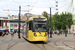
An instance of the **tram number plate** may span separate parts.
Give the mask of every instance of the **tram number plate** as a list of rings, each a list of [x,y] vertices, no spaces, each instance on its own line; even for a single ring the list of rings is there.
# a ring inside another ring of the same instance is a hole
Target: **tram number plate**
[[[43,35],[38,35],[41,36]]]

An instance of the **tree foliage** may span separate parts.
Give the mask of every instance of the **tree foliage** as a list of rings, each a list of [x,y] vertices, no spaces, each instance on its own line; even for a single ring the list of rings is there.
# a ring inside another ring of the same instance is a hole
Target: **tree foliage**
[[[48,16],[47,12],[45,10],[43,13],[43,16],[47,18]]]
[[[75,25],[75,20],[73,18],[72,20],[74,25]]]
[[[65,14],[67,15],[66,19],[67,21],[67,25],[70,30],[72,24],[73,24],[72,18],[72,14],[70,13]]]
[[[56,13],[57,14],[53,15],[53,21],[54,23],[53,24],[55,28],[56,29],[60,30],[62,28],[63,24],[64,23],[60,21],[63,21],[61,20],[61,16],[60,15]]]
[[[48,28],[50,28],[50,23],[51,25],[52,30],[62,30],[60,29],[65,30],[65,14],[63,13],[59,15],[60,14],[55,13],[51,18],[51,24],[50,21],[50,16],[49,18],[47,14],[47,13],[44,12],[43,15],[44,16],[47,18],[48,17]],[[69,28],[70,30],[72,23],[73,25],[72,14],[71,13],[67,13],[66,16],[66,28]]]
[[[56,13],[53,17],[54,25],[55,28],[56,26],[56,29],[61,30],[61,29],[65,30],[65,19],[66,21],[66,28],[67,26],[70,30],[72,24],[73,24],[72,18],[72,14],[71,13],[67,13],[66,16],[66,20],[65,18],[65,14],[63,13],[59,15],[57,14]]]

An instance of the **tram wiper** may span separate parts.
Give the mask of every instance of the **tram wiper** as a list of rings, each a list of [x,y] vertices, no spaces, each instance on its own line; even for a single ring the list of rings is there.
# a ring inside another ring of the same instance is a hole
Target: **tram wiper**
[[[41,32],[39,30],[38,32],[41,34]]]

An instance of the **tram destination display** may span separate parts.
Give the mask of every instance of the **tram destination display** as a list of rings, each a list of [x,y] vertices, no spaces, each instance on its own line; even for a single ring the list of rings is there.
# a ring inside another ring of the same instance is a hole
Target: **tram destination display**
[[[44,18],[34,18],[33,21],[46,21],[46,19]]]

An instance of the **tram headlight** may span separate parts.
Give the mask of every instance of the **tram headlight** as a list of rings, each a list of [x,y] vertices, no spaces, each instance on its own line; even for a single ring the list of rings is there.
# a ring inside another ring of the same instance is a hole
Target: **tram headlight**
[[[47,34],[46,32],[44,36],[47,36]]]
[[[34,35],[35,36],[37,36],[35,32]]]

